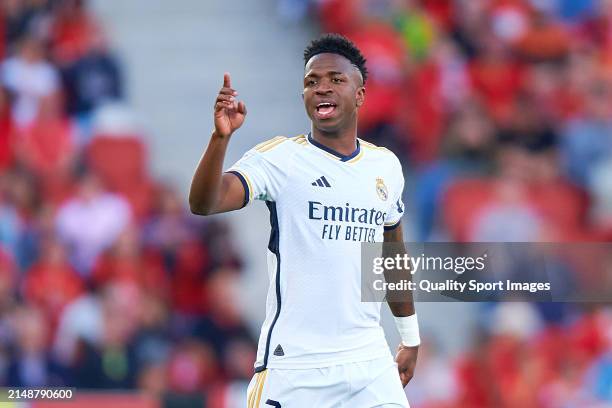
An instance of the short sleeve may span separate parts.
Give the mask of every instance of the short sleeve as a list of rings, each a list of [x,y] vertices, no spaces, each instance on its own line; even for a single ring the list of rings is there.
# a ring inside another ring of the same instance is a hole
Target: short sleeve
[[[395,180],[394,187],[390,193],[390,202],[384,227],[385,231],[392,230],[399,226],[404,212],[404,204],[402,198],[404,186],[404,179],[401,167],[401,164],[398,170],[395,171]]]
[[[245,191],[245,199],[243,207],[250,203],[252,200],[276,201],[281,190],[287,175],[287,165],[286,156],[282,152],[284,149],[280,145],[287,138],[276,138],[255,147],[244,154],[242,158],[226,171],[235,175],[240,179]]]

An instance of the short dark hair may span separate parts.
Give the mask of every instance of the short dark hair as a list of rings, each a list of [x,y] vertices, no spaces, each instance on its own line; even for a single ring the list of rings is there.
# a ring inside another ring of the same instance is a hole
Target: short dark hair
[[[310,59],[316,55],[323,53],[331,53],[343,56],[349,60],[361,73],[364,84],[366,80],[368,73],[366,66],[366,60],[354,43],[344,36],[336,33],[332,33],[328,34],[325,34],[311,42],[304,51],[304,67]]]

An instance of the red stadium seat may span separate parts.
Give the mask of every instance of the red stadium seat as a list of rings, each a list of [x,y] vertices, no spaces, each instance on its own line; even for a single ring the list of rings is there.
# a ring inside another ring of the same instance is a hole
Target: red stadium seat
[[[94,137],[88,148],[87,155],[87,160],[91,170],[99,176],[109,189],[122,191],[127,190],[146,180],[146,176],[147,170],[146,166],[147,158],[146,148],[140,139],[131,135],[127,135],[123,137],[99,135]]]
[[[149,214],[152,205],[155,188],[155,184],[150,180],[147,167],[147,154],[145,146],[137,136],[127,135],[123,137],[99,135],[94,137],[88,148],[86,157],[90,168],[102,181],[108,189],[125,197],[131,205],[135,219],[140,220]]]

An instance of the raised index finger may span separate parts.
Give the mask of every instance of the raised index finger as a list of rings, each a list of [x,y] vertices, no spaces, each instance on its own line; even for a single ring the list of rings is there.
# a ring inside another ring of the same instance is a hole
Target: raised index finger
[[[225,73],[224,74],[224,80],[223,87],[227,88],[231,88],[230,78],[230,74],[227,72]]]

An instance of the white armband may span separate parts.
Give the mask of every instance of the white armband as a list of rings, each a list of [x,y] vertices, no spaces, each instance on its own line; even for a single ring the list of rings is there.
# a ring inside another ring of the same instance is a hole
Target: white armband
[[[395,322],[401,338],[402,345],[409,347],[414,347],[420,345],[420,338],[417,314],[405,317],[398,317],[394,316]]]

